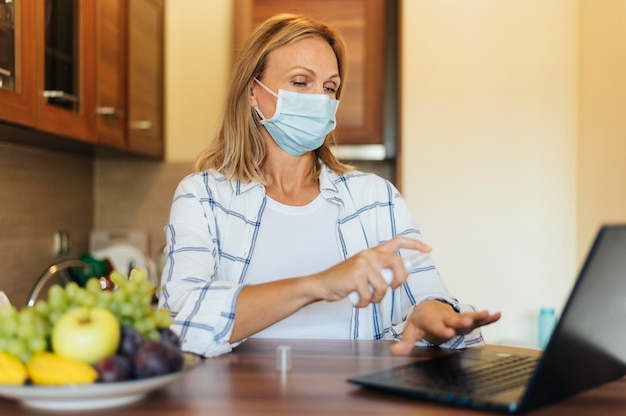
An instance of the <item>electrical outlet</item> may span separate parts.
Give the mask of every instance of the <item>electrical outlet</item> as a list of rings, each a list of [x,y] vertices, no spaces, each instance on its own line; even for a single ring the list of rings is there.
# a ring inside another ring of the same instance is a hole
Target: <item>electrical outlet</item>
[[[55,257],[59,258],[67,255],[70,252],[71,244],[70,232],[61,230],[56,230],[53,234],[52,248],[52,252]]]

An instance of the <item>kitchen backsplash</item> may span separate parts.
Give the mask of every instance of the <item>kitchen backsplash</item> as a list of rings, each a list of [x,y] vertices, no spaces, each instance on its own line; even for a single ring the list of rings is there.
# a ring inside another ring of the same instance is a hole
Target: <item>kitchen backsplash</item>
[[[95,229],[108,230],[141,230],[148,233],[148,256],[157,261],[165,243],[164,227],[167,223],[170,207],[175,190],[180,180],[193,171],[193,163],[165,163],[132,158],[100,158],[96,161],[95,178]]]
[[[75,256],[87,249],[89,232],[93,226],[93,162],[92,157],[0,142],[0,245],[0,288],[16,306],[23,306],[37,278],[53,263],[59,260],[53,253],[53,234],[55,230],[68,232],[72,241],[68,257]]]

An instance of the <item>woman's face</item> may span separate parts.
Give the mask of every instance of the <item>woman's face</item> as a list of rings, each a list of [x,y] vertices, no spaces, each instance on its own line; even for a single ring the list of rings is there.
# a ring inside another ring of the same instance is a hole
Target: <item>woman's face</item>
[[[337,59],[330,45],[320,37],[308,37],[276,49],[268,54],[265,71],[260,81],[276,94],[281,89],[302,93],[321,94],[326,94],[335,99],[341,81],[339,74]],[[258,106],[261,111],[267,118],[271,118],[275,112],[277,99],[258,84],[254,83],[250,100],[252,106]]]

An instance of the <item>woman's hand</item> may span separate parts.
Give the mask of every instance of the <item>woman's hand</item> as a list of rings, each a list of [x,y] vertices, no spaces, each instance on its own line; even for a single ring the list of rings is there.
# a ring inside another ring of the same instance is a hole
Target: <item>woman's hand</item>
[[[411,352],[417,341],[424,339],[434,344],[441,344],[458,335],[467,334],[479,327],[493,323],[501,317],[500,312],[491,314],[487,311],[458,313],[449,304],[436,300],[426,300],[418,304],[407,319],[402,340],[389,347],[392,353],[398,355],[405,355]]]
[[[394,289],[402,285],[409,275],[403,264],[402,257],[396,254],[399,249],[405,249],[419,251],[426,253],[430,252],[431,248],[421,241],[402,236],[398,236],[374,248],[362,251],[350,257],[344,261],[322,272],[311,277],[318,282],[319,298],[329,301],[341,300],[355,290],[359,295],[359,301],[355,306],[364,307],[371,303],[377,303],[382,300],[389,287]],[[385,268],[391,269],[394,278],[388,286],[380,272]],[[374,290],[370,292],[370,286]]]

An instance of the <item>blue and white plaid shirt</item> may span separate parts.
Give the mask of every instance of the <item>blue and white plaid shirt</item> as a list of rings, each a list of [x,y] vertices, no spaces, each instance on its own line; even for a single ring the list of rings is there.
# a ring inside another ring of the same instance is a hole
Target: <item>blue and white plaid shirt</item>
[[[165,229],[167,243],[165,249],[166,258],[162,278],[163,288],[159,301],[160,306],[170,309],[174,317],[172,329],[180,335],[185,350],[206,356],[214,356],[229,352],[239,343],[229,343],[235,317],[236,302],[241,289],[246,285],[246,277],[266,201],[265,187],[258,183],[243,183],[211,170],[189,175],[178,186],[172,203],[169,222]],[[421,239],[421,235],[403,198],[391,183],[373,174],[355,172],[339,175],[323,165],[319,180],[321,194],[326,200],[339,206],[337,234],[343,258],[347,258],[362,250],[374,247],[398,235]],[[472,310],[470,305],[461,305],[449,294],[431,260],[429,255],[400,288],[388,291],[381,303],[353,309],[350,335],[352,339],[400,339],[405,319],[416,304],[426,299],[438,299],[446,301],[458,310]],[[478,328],[469,335],[455,337],[442,346],[456,348],[483,344],[481,332]]]

